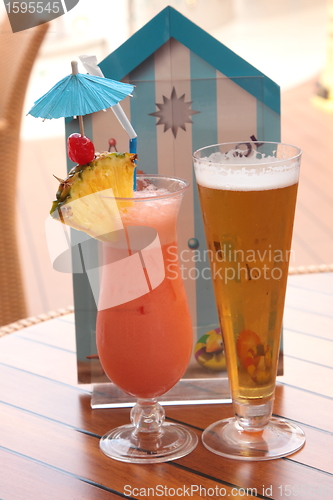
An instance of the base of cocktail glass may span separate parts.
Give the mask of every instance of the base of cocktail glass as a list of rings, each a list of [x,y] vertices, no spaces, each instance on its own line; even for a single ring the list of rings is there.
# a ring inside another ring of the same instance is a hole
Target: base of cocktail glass
[[[180,424],[165,422],[165,414],[164,409],[157,401],[155,397],[150,399],[138,399],[136,404],[132,409],[130,414],[131,424],[121,426],[112,430],[102,437],[100,441],[100,447],[104,454],[114,459],[125,462],[134,463],[159,463],[177,459],[189,454],[197,445],[198,439],[195,433],[190,429]]]
[[[100,441],[100,448],[105,455],[116,460],[131,463],[159,463],[174,460],[182,457],[190,453],[197,445],[198,439],[195,433],[190,429],[178,424],[164,422],[159,433],[135,433],[133,426],[129,424],[113,429],[102,437]]]
[[[252,461],[260,461],[280,458],[291,454],[300,449],[305,444],[305,435],[301,428],[294,423],[281,418],[271,417],[268,423],[260,429],[254,430],[245,429],[241,426],[236,418],[231,418],[219,421],[211,425],[203,432],[202,439],[204,446],[213,453],[223,456],[227,458]]]

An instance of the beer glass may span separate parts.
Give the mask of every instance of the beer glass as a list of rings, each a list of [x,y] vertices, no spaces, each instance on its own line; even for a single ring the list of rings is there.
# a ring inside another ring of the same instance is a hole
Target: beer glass
[[[301,153],[298,148],[286,144],[262,142],[244,142],[220,144],[203,148],[193,153],[194,165],[207,243],[216,302],[223,338],[233,403],[234,417],[210,425],[204,432],[202,437],[204,445],[212,452],[226,457],[247,460],[265,460],[286,456],[301,448],[305,441],[304,433],[297,425],[284,419],[271,416],[274,396],[292,233],[298,183]]]

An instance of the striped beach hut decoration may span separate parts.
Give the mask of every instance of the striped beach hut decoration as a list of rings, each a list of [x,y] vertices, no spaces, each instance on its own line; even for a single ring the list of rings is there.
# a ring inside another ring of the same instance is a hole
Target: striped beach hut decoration
[[[191,309],[196,340],[208,331],[218,327],[218,322],[209,270],[209,262],[205,257],[205,241],[192,162],[192,151],[207,145],[230,141],[245,142],[254,138],[259,141],[280,141],[280,90],[277,84],[171,7],[167,7],[116,50],[102,61],[99,65],[105,77],[128,82],[136,86],[132,96],[122,101],[122,106],[138,135],[138,168],[146,173],[156,173],[186,178],[191,184],[191,188],[184,198],[179,224],[179,242],[180,262]],[[86,135],[92,137],[97,151],[112,149],[128,151],[128,136],[111,111],[107,110],[85,118]],[[96,311],[84,274],[76,274],[74,278],[75,305],[77,330],[87,338],[77,343],[86,347],[77,356],[86,359],[87,350],[93,350],[93,333]],[[67,135],[76,130],[76,119],[66,123]],[[197,376],[197,365],[194,360],[188,376]]]

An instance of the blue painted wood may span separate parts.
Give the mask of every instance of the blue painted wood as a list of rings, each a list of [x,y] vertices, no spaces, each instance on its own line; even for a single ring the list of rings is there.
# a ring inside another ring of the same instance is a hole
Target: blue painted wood
[[[75,328],[77,352],[77,362],[83,361],[87,362],[87,356],[97,353],[96,344],[96,326],[97,308],[88,279],[87,272],[73,274],[74,310],[75,310]],[[76,236],[78,232],[71,229],[72,258],[77,258],[78,253],[72,248],[78,245],[81,256],[81,261],[83,265],[83,269],[88,269],[94,266],[90,262],[94,262],[98,253],[98,241],[89,237],[89,253],[84,252],[84,260],[81,245],[75,241]],[[66,138],[73,133],[79,133],[79,125],[78,120],[68,118],[65,122]],[[85,135],[92,139],[92,115],[85,115],[84,119]],[[75,165],[67,155],[67,169],[68,171]]]
[[[257,131],[256,138],[260,141],[266,141],[279,142],[281,139],[280,114],[274,111],[265,104],[265,96],[263,101],[257,100]]]
[[[149,22],[133,35],[117,49],[103,60],[99,65],[105,77],[111,78],[117,80],[121,80],[150,56],[170,38],[169,12],[167,8],[162,11]]]
[[[129,80],[135,87],[130,103],[131,123],[138,136],[138,142],[137,153],[139,158],[138,169],[151,174],[158,173],[157,156],[157,142],[156,119],[148,114],[154,112],[156,108],[154,56],[150,56],[141,64],[132,71],[129,75]]]
[[[121,80],[172,37],[181,43],[202,59],[228,77],[260,76],[264,77],[264,96],[257,88],[252,86],[251,79],[244,79],[238,84],[259,100],[264,99],[264,104],[280,115],[280,90],[278,85],[261,72],[181,14],[171,7],[167,7],[156,16],[115,51],[104,59],[99,65],[105,76],[112,79]]]
[[[195,53],[191,52],[190,57],[191,87],[191,99],[195,104],[195,109],[201,111],[193,117],[192,132],[192,150],[194,151],[209,144],[216,144],[218,140],[217,104],[216,85],[216,70],[202,59],[198,57]],[[195,263],[197,272],[196,287],[197,337],[199,338],[208,331],[219,326],[215,303],[215,299],[213,291],[212,282],[210,278],[210,261],[204,259],[207,249],[200,205],[196,183],[193,183],[194,214],[195,237],[199,242],[199,247],[198,249],[201,260]]]

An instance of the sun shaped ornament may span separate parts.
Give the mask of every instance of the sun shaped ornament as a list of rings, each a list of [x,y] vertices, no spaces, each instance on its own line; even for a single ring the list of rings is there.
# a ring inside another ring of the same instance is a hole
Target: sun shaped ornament
[[[163,103],[156,103],[156,105],[159,110],[149,115],[160,118],[156,124],[157,125],[164,125],[164,132],[171,129],[174,136],[176,138],[179,127],[185,131],[186,131],[186,123],[193,123],[191,116],[200,112],[190,109],[193,101],[185,102],[185,93],[181,97],[177,97],[175,87],[173,87],[170,99],[163,95]]]

